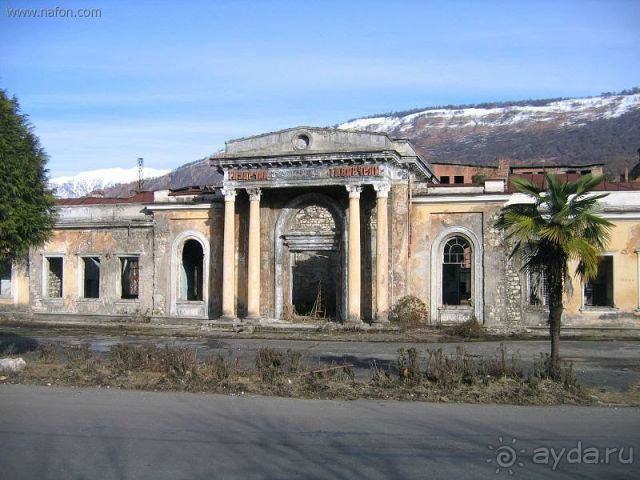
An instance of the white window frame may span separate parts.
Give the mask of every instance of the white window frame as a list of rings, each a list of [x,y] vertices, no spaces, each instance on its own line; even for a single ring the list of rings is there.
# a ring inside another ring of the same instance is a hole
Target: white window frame
[[[42,281],[42,297],[52,301],[60,301],[64,298],[65,290],[64,286],[65,268],[65,258],[64,254],[43,254]],[[49,259],[53,258],[60,258],[62,262],[61,296],[59,297],[51,297],[48,295],[49,267]]]
[[[102,296],[102,287],[103,283],[102,274],[102,256],[95,254],[82,254],[78,256],[78,287],[79,293],[78,297],[83,300],[88,301],[94,301],[99,300]],[[85,280],[84,275],[85,266],[84,261],[89,258],[96,258],[100,261],[99,274],[99,289],[97,298],[90,297],[86,297],[84,281]]]
[[[141,290],[140,286],[142,275],[142,270],[141,253],[122,253],[114,255],[118,258],[118,274],[116,278],[115,289],[116,287],[116,297],[118,302],[128,302],[135,303],[140,302]],[[122,274],[122,259],[126,259],[126,258],[138,260],[138,293],[137,298],[122,298],[122,283],[123,279]]]

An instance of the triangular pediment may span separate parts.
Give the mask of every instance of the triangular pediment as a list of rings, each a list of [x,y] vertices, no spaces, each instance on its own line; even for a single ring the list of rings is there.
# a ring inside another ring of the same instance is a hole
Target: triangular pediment
[[[232,157],[269,156],[284,155],[299,155],[319,153],[333,153],[359,151],[374,151],[395,150],[399,147],[386,134],[344,130],[328,128],[304,127],[294,128],[226,142],[225,157]]]

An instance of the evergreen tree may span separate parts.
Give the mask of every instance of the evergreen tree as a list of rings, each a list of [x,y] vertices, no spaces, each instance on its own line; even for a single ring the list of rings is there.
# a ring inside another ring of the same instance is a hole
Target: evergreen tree
[[[42,245],[49,236],[55,221],[55,199],[47,186],[46,169],[47,156],[26,115],[21,113],[17,99],[8,97],[6,92],[0,88],[0,264],[20,260],[26,256],[30,247]]]

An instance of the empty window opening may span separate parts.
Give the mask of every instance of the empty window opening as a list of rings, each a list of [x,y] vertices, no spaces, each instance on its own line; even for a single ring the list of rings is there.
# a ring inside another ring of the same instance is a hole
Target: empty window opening
[[[584,285],[584,302],[585,306],[607,307],[614,307],[613,276],[613,256],[605,256],[600,259],[597,276]]]
[[[83,261],[83,298],[99,298],[100,294],[100,258],[96,257],[86,257],[82,259]]]
[[[454,183],[457,184],[464,184],[464,176],[454,176]]]
[[[591,170],[581,170],[580,173],[582,175],[584,175],[591,174]]]
[[[12,272],[12,267],[10,262],[2,262],[0,265],[0,297],[11,297]]]
[[[121,271],[121,298],[126,299],[137,299],[139,296],[139,257],[122,257],[120,269]]]
[[[450,176],[441,176],[440,178],[440,182],[443,184],[450,184]]]
[[[46,295],[50,298],[61,298],[63,293],[63,258],[59,257],[51,257],[47,259],[47,276]]]
[[[187,240],[184,245],[182,253],[182,260],[180,297],[182,300],[195,301],[203,301],[203,263],[204,255],[202,246],[197,240]]]
[[[445,245],[442,272],[443,276],[442,289],[442,299],[443,305],[471,305],[471,248],[469,242],[461,237],[457,236],[450,239]]]
[[[529,305],[536,306],[544,306],[548,305],[549,294],[548,283],[546,279],[546,275],[540,272],[530,271],[528,274],[528,281]]]

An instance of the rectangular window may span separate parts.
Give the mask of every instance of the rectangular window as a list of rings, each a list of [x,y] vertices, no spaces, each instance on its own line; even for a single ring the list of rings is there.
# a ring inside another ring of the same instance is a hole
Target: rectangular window
[[[0,297],[10,297],[12,291],[11,287],[12,281],[12,266],[10,262],[4,262],[0,264]]]
[[[121,264],[120,268],[121,274],[121,298],[126,299],[137,299],[139,295],[139,257],[120,257]]]
[[[544,306],[548,305],[549,297],[548,283],[546,280],[546,275],[535,272],[528,272],[528,281],[529,305],[540,306]]]
[[[454,183],[457,184],[464,184],[464,176],[454,176]]]
[[[100,294],[100,257],[82,257],[83,265],[83,291],[82,296],[85,298],[99,298]]]
[[[50,298],[61,298],[63,294],[63,257],[48,257],[46,260],[47,273],[46,271],[46,296]]]
[[[613,256],[605,256],[600,258],[597,276],[584,285],[584,305],[598,307],[614,307],[613,282]]]
[[[450,182],[450,176],[441,176],[440,178],[440,182],[443,184],[449,184]]]

